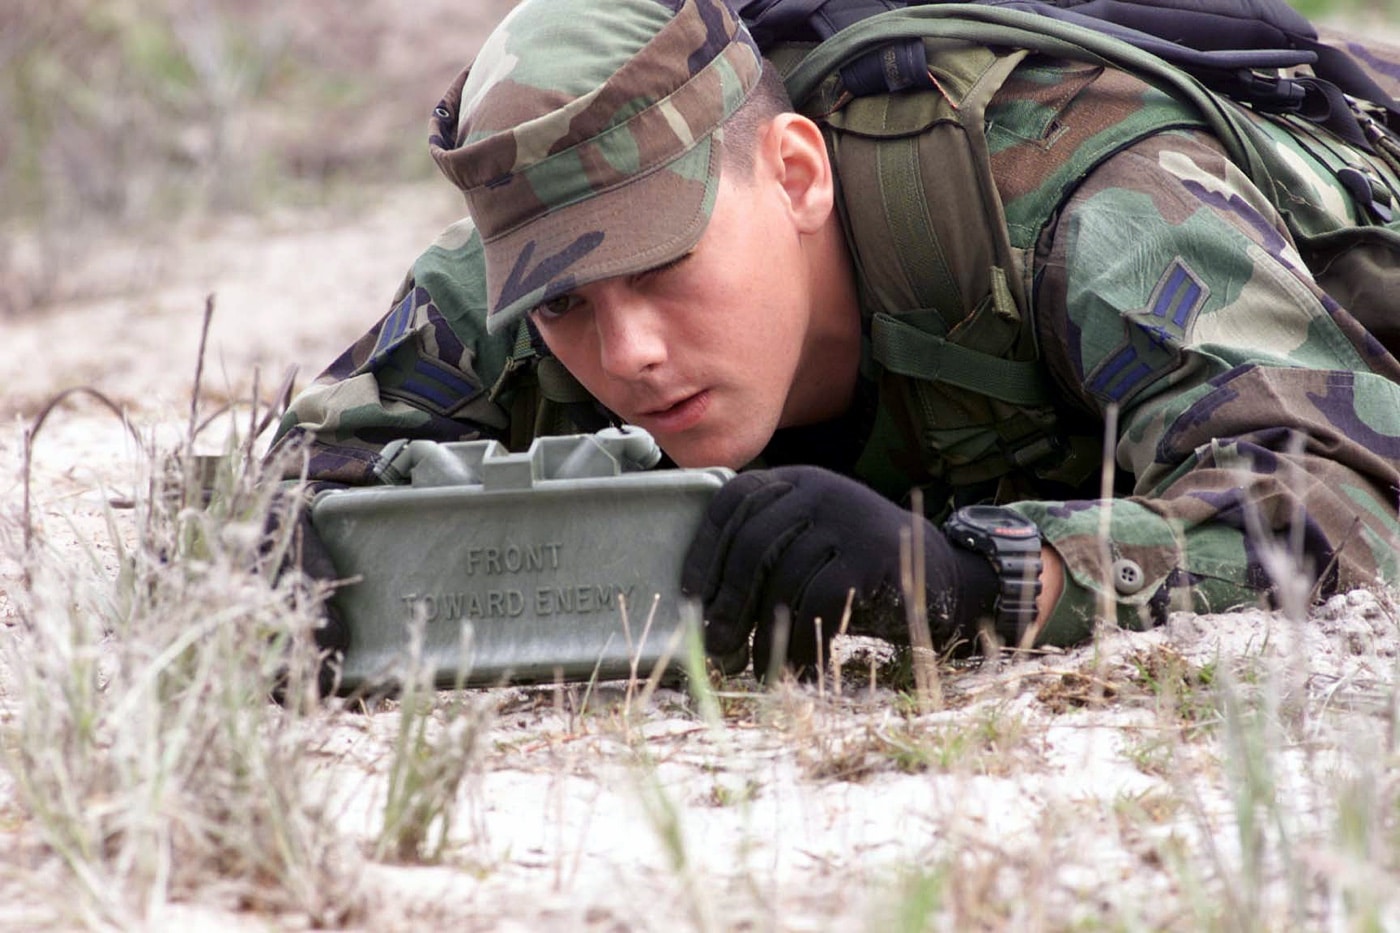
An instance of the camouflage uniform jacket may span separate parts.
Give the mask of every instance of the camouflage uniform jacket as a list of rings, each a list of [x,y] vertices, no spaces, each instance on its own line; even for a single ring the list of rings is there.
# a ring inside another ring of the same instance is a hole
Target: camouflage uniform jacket
[[[1048,378],[1060,394],[1059,418],[1065,432],[1097,434],[1117,418],[1112,499],[1101,499],[1099,478],[1072,488],[1026,476],[1006,477],[994,494],[1032,519],[1064,562],[1067,584],[1042,640],[1065,645],[1087,638],[1097,617],[1135,629],[1159,623],[1174,610],[1217,611],[1276,600],[1285,585],[1314,586],[1318,593],[1397,580],[1397,492],[1400,488],[1400,364],[1313,280],[1275,209],[1202,131],[1174,130],[1150,134],[1097,165],[1041,228],[1033,254],[1035,336]],[[535,410],[535,378],[547,388],[559,370],[523,324],[514,334],[487,335],[480,241],[466,220],[451,227],[419,257],[385,317],[296,398],[282,425],[277,444],[309,440],[309,476],[316,482],[362,484],[381,445],[399,436],[449,441],[491,436],[522,447],[533,434],[573,430],[557,405]],[[867,385],[867,402],[838,424],[778,433],[764,457],[770,462],[802,459],[861,475],[856,455],[890,398]],[[996,176],[999,187],[1015,185],[1014,167]],[[910,467],[906,488],[928,479]]]

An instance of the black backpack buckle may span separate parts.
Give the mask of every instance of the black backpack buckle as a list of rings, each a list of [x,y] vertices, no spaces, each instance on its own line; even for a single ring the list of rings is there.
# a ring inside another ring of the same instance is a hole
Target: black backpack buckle
[[[1302,113],[1308,98],[1308,88],[1299,80],[1279,75],[1264,74],[1250,69],[1240,69],[1233,74],[1231,83],[1231,96],[1252,103],[1262,110],[1283,113]]]

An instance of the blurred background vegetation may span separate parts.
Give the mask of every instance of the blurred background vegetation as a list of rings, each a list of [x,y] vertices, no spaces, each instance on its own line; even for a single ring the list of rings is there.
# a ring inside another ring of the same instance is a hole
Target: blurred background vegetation
[[[424,141],[427,115],[453,76],[473,55],[481,37],[515,0],[167,0],[0,0],[0,280],[12,279],[0,292],[0,315],[43,302],[42,287],[18,288],[22,252],[38,253],[48,266],[62,263],[78,242],[111,230],[147,232],[195,217],[352,198],[358,189],[427,177],[433,172]],[[1312,17],[1384,17],[1396,0],[1294,0],[1298,8]],[[36,284],[48,275],[29,275]]]
[[[44,297],[19,294],[6,275],[32,262],[38,236],[40,253],[63,252],[63,242],[117,230],[137,233],[232,211],[262,212],[272,206],[319,204],[351,196],[359,189],[428,177],[434,171],[425,146],[427,115],[458,70],[470,60],[485,32],[515,0],[413,0],[297,0],[0,0],[0,316]]]
[[[270,150],[251,160],[240,149],[247,118],[256,116],[257,101],[276,99],[316,109],[346,103],[358,93],[353,73],[342,73],[295,48],[293,31],[253,3],[245,5],[249,16],[215,2],[110,2],[106,0],[9,0],[0,11],[0,124],[11,129],[0,140],[0,204],[6,217],[27,220],[93,215],[123,219],[175,210],[201,201],[224,206],[246,197],[250,182],[306,173],[294,152]]]
[[[1343,21],[1348,19],[1365,20],[1384,19],[1394,21],[1400,16],[1400,0],[1289,0],[1290,5],[1310,18]]]

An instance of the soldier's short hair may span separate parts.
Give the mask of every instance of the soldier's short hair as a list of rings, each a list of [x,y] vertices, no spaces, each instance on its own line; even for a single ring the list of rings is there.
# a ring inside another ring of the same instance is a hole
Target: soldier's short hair
[[[777,68],[765,58],[760,79],[749,98],[722,126],[721,146],[723,150],[725,170],[747,177],[753,173],[757,148],[762,132],[774,118],[783,113],[793,111],[793,106]]]

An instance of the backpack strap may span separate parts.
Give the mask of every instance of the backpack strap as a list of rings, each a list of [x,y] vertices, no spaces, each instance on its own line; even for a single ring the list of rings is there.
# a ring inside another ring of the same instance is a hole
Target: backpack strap
[[[1133,78],[1090,65],[1040,78],[1053,87],[1043,102],[1015,101],[993,117],[994,98],[1026,63],[1028,52],[999,32],[995,42],[947,37],[949,22],[918,16],[922,9],[887,13],[857,24],[787,64],[789,89],[801,108],[824,124],[840,180],[839,203],[858,278],[868,328],[870,357],[879,369],[882,395],[906,436],[897,445],[877,431],[871,440],[888,448],[861,458],[866,466],[922,448],[928,475],[918,479],[968,487],[1022,470],[1073,484],[1099,468],[1098,441],[1086,446],[1061,435],[1054,394],[1040,364],[1031,313],[1031,251],[1042,226],[1077,179],[1113,152],[1162,127],[1202,125],[1191,108]],[[845,87],[840,65],[847,55],[858,57],[891,38],[919,35],[934,89],[860,98]],[[1063,142],[1051,151],[1036,144],[1051,128],[1034,122],[1052,118],[1083,89],[1101,80],[1144,100],[1139,110],[1107,122],[1087,138]],[[993,164],[1015,161],[1027,189],[1011,204],[1003,204]],[[1076,456],[1080,448],[1093,448],[1094,458]]]
[[[502,372],[489,392],[489,398],[507,407],[510,413],[507,446],[512,451],[526,450],[535,437],[595,432],[613,423],[608,413],[546,348],[527,318],[521,321],[516,331],[515,340]]]
[[[737,11],[743,18],[760,49],[769,49],[786,43],[825,40],[856,22],[881,13],[904,8],[908,0],[751,0],[737,4]],[[883,47],[849,61],[841,69],[842,82],[853,94],[864,96],[930,86],[921,43],[914,36],[894,40]]]
[[[990,173],[982,116],[992,96],[1024,57],[1024,52],[997,52],[956,43],[958,53],[945,68],[925,66],[939,89],[870,97],[851,97],[840,80],[825,87],[805,108],[833,131],[827,135],[839,165],[843,220],[861,222],[858,229],[847,229],[863,280],[878,290],[867,305],[893,315],[923,309],[941,317],[940,336],[962,323],[992,290],[993,267],[1007,269],[1013,260],[1000,201]],[[1003,312],[1025,305],[1019,282],[1004,279]],[[936,192],[926,187],[930,178],[940,178]],[[985,218],[983,223],[967,224],[971,217]],[[943,184],[951,176],[958,184]]]
[[[1273,138],[1236,103],[1207,89],[1196,78],[1150,53],[1101,32],[1021,10],[978,4],[933,4],[884,13],[855,24],[836,37],[816,47],[786,74],[789,92],[799,101],[821,89],[838,63],[893,39],[916,35],[983,45],[1028,49],[1055,57],[1122,70],[1166,91],[1193,111],[1193,117],[1221,143],[1230,158],[1280,211],[1297,237],[1304,240],[1343,228],[1348,222],[1314,205],[1300,204],[1288,185],[1295,174]],[[1400,173],[1400,142],[1377,121],[1343,97],[1336,104],[1358,128],[1367,145],[1354,148],[1382,159],[1393,174]],[[1370,209],[1371,199],[1353,191],[1371,215],[1360,222],[1384,224],[1383,214]],[[1386,226],[1380,236],[1400,240],[1400,231]],[[1351,191],[1346,178],[1339,181]]]
[[[1053,398],[1037,360],[1010,360],[948,341],[910,322],[912,315],[898,316],[878,312],[873,316],[871,337],[873,358],[888,370],[902,376],[952,385],[1016,406],[1042,406],[1052,404]],[[1004,317],[1015,311],[1003,269],[992,267],[994,312]]]
[[[1256,182],[1267,177],[1253,137],[1225,102],[1209,92],[1198,80],[1154,55],[1104,33],[1019,10],[976,4],[933,4],[879,14],[850,26],[834,39],[818,45],[786,75],[787,87],[795,102],[811,96],[847,58],[877,48],[892,39],[914,35],[973,44],[1031,50],[1051,56],[1125,70],[1168,89],[1195,107],[1210,131],[1220,140],[1233,160]]]
[[[804,102],[803,109],[823,123],[834,161],[840,166],[838,206],[856,268],[868,337],[867,352],[881,388],[882,411],[901,413],[873,433],[856,469],[873,481],[879,464],[897,462],[907,477],[915,450],[922,470],[918,483],[941,487],[989,481],[1013,469],[1050,458],[1057,452],[1046,431],[1054,423],[1053,396],[1045,381],[1023,309],[1028,307],[1027,260],[1011,243],[991,164],[984,124],[987,105],[1028,53],[965,43],[920,40],[932,89],[867,97],[851,95],[839,70]]]
[[[1355,142],[1362,136],[1350,107],[1334,106],[1343,94],[1367,102],[1381,112],[1386,126],[1400,131],[1400,103],[1356,61],[1365,50],[1337,48],[1320,38],[1317,27],[1283,0],[1120,0],[970,0],[975,4],[1022,12],[1116,38],[1192,74],[1207,86],[1251,106],[1277,112],[1317,113],[1331,130]],[[749,0],[736,5],[762,49],[787,41],[825,40],[846,27],[880,13],[928,4],[934,0]],[[905,36],[862,52],[841,67],[846,88],[857,96],[927,86],[917,41]],[[1302,78],[1284,73],[1307,65],[1314,77]]]

